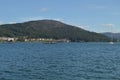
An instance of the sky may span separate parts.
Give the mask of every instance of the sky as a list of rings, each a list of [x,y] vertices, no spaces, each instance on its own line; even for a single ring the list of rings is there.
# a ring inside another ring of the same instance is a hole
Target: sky
[[[0,0],[0,25],[5,24],[19,23],[34,20],[51,19],[61,21],[65,23],[80,27],[86,30],[97,32],[120,32],[120,0]]]

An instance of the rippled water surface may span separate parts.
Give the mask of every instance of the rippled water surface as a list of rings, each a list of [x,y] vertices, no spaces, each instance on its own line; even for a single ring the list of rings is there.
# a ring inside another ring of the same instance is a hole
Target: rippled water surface
[[[111,45],[107,43],[63,43],[53,44],[33,43],[0,43],[0,80],[120,80],[120,44],[118,43]]]

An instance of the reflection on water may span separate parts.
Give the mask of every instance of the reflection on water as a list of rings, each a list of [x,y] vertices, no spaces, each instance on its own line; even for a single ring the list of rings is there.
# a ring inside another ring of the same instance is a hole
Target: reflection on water
[[[0,80],[120,80],[120,53],[119,55],[120,49],[119,44],[120,43],[111,45],[106,43],[66,43],[52,44],[32,43],[6,43],[4,44],[0,43]]]

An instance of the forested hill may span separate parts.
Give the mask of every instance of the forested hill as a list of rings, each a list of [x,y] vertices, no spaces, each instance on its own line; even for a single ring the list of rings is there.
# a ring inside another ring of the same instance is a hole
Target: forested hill
[[[72,41],[86,41],[84,42],[90,41],[94,42],[95,41],[107,41],[111,40],[107,37],[101,34],[100,34],[93,32],[87,31],[83,29],[79,28],[75,26],[69,25],[58,21],[52,20],[39,20],[35,21],[31,21],[22,23],[10,24],[0,25],[0,37],[20,37],[35,38],[46,38],[61,39],[68,39]]]

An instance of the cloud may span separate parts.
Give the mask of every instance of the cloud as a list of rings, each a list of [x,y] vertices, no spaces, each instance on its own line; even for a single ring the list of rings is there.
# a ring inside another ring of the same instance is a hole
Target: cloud
[[[116,26],[113,24],[102,24],[102,26],[110,28]]]
[[[0,25],[4,24],[2,23],[4,22],[0,21]]]
[[[47,12],[49,10],[46,8],[41,8],[40,11],[43,12]]]
[[[79,27],[85,29],[87,29],[91,26],[85,25],[76,25]]]
[[[102,24],[102,25],[104,28],[105,29],[110,32],[116,32],[115,28],[115,24]]]
[[[14,24],[18,22],[16,22],[10,22],[7,24]]]
[[[50,18],[50,19],[58,21],[65,22],[65,20],[61,18]]]

